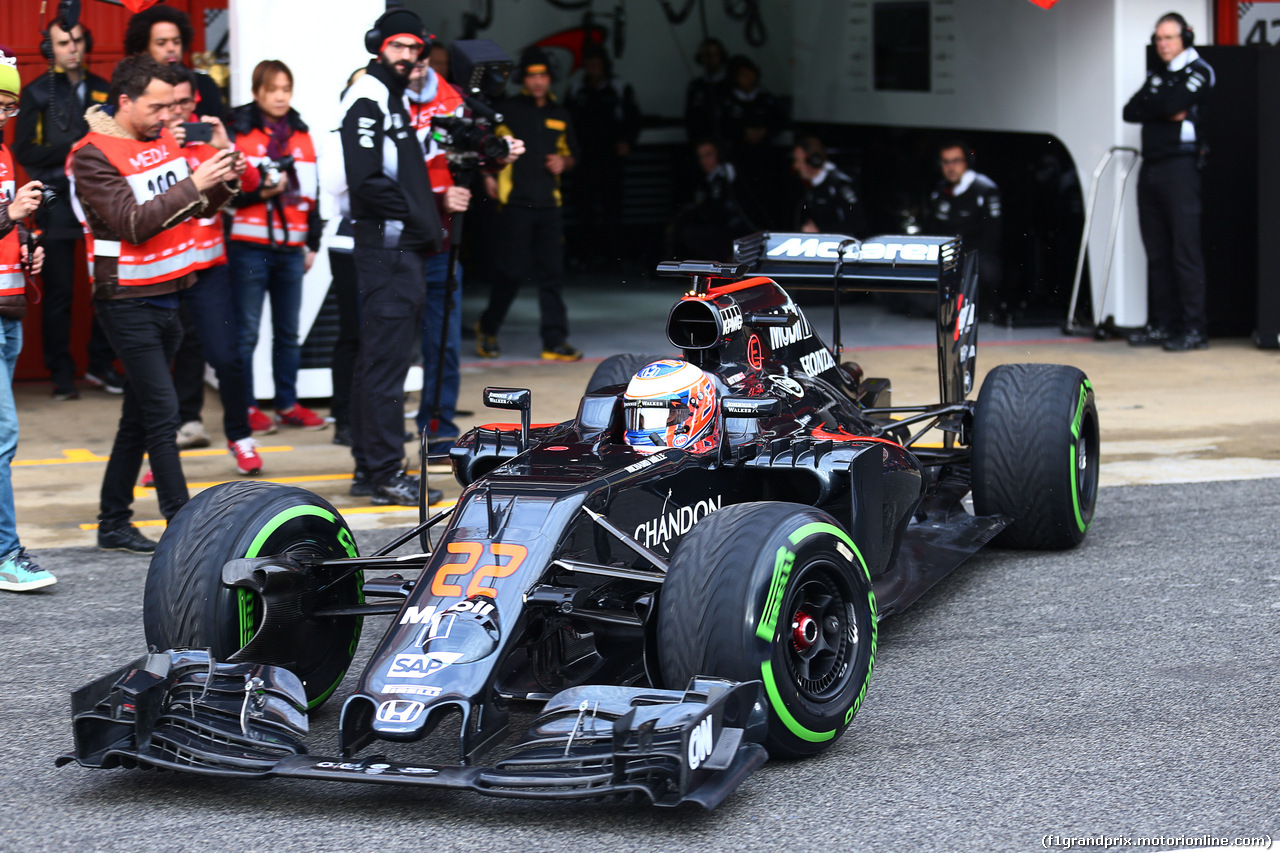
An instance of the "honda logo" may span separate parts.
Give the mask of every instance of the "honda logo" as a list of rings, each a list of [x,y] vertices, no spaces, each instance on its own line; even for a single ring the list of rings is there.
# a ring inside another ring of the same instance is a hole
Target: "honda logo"
[[[390,700],[382,702],[376,714],[377,721],[406,725],[414,722],[426,707],[422,702],[406,700]]]

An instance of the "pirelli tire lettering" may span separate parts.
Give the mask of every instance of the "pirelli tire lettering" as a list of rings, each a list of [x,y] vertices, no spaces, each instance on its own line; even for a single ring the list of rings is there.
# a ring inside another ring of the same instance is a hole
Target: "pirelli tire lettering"
[[[763,682],[769,707],[767,750],[776,757],[798,757],[823,751],[840,736],[861,708],[873,668],[877,635],[875,598],[867,571],[854,542],[832,517],[815,508],[794,504],[760,502],[731,505],[702,522],[679,544],[670,562],[659,605],[658,656],[665,685],[685,683],[694,674]]]

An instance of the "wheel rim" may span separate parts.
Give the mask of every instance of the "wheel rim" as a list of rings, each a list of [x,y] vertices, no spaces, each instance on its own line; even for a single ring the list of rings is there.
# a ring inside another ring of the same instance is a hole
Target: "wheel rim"
[[[794,581],[785,612],[791,615],[790,629],[782,634],[788,673],[803,697],[816,702],[828,700],[845,689],[853,675],[862,637],[852,590],[830,563],[816,562],[807,567]]]
[[[1099,438],[1097,422],[1091,410],[1083,413],[1078,435],[1075,440],[1073,457],[1074,467],[1072,474],[1075,486],[1077,525],[1082,530],[1086,528],[1091,518],[1096,499],[1099,480]]]

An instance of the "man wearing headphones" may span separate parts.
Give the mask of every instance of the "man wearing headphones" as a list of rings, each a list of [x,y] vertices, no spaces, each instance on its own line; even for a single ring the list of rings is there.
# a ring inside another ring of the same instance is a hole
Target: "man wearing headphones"
[[[984,316],[991,317],[1000,313],[1000,287],[1002,280],[1002,202],[999,188],[991,179],[972,168],[973,154],[963,141],[954,140],[943,143],[938,150],[939,164],[943,177],[929,197],[927,206],[926,233],[932,235],[956,235],[962,238],[965,250],[979,250],[979,306]]]
[[[36,222],[43,233],[42,242],[48,252],[43,274],[44,294],[41,318],[44,363],[51,375],[55,400],[71,400],[79,397],[74,381],[78,366],[70,351],[75,263],[83,263],[83,251],[75,251],[84,233],[72,208],[65,162],[71,147],[90,131],[84,115],[87,108],[107,102],[109,83],[87,70],[86,57],[92,46],[92,35],[79,23],[68,27],[58,18],[48,25],[40,50],[52,68],[24,87],[15,129],[13,152],[30,177],[55,191],[53,200],[36,211]],[[95,316],[89,342],[87,380],[111,393],[121,393],[122,377],[112,368],[114,354]]]
[[[798,228],[803,232],[813,233],[842,234],[859,237],[865,236],[867,229],[865,214],[855,191],[852,179],[829,160],[826,148],[818,137],[802,137],[793,149],[793,168],[804,183],[804,190],[796,216]]]
[[[424,25],[415,13],[398,8],[384,13],[365,35],[365,47],[376,57],[369,62],[366,73],[352,84],[343,97],[340,134],[354,236],[353,256],[361,305],[360,343],[352,382],[351,419],[352,450],[358,476],[368,476],[373,504],[417,506],[420,481],[403,470],[405,380],[425,301],[427,257],[442,251],[445,236],[427,169],[424,149],[414,129],[405,92],[412,72],[425,48]],[[442,499],[442,493],[435,489],[428,491],[429,504]]]
[[[1152,39],[1161,66],[1149,72],[1143,85],[1123,109],[1123,120],[1142,125],[1142,162],[1138,183],[1139,224],[1148,262],[1148,324],[1128,339],[1132,345],[1160,345],[1168,352],[1207,348],[1206,282],[1201,239],[1201,104],[1215,82],[1214,71],[1193,48],[1194,33],[1180,14],[1168,13],[1158,20]]]

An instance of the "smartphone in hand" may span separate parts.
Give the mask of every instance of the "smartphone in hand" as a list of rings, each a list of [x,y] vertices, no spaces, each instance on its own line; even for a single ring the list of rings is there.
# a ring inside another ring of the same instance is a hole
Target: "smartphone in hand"
[[[185,132],[185,144],[202,143],[209,143],[212,141],[214,128],[212,124],[201,122],[186,122],[182,124]]]

